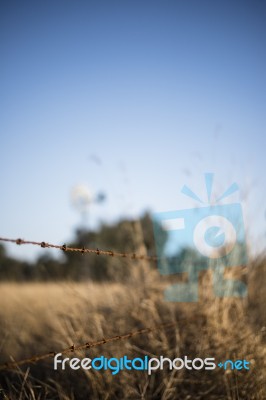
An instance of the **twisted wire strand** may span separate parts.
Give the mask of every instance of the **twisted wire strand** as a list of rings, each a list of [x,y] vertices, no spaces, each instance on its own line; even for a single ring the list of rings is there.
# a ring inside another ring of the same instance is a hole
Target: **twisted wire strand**
[[[61,245],[57,245],[42,241],[43,242],[24,240],[20,238],[16,239],[12,239],[8,238],[0,237],[0,242],[7,242],[14,243],[18,245],[26,245],[26,244],[38,246],[42,248],[52,248],[59,249],[65,252],[78,252],[82,254],[92,254],[108,256],[115,257],[126,258],[140,260],[155,261],[159,259],[158,257],[154,256],[142,255],[134,253],[130,253],[107,250],[94,249],[82,247],[82,248],[69,247],[65,244]]]
[[[138,330],[127,333],[126,334],[118,335],[108,338],[103,338],[97,341],[91,342],[87,342],[83,344],[77,345],[73,345],[57,352],[52,351],[42,354],[36,354],[31,357],[23,359],[19,361],[10,362],[0,365],[0,371],[14,369],[19,366],[25,365],[26,364],[30,364],[53,357],[58,353],[65,354],[71,353],[78,351],[83,350],[113,342],[123,340],[129,339],[134,336],[148,333],[164,328],[166,329],[172,327],[176,326],[176,322],[165,322],[156,326],[143,328]]]
[[[159,330],[163,328],[168,329],[172,327],[176,327],[177,322],[165,322],[158,325],[152,327],[148,327],[144,328],[124,334],[115,336],[108,338],[103,338],[97,341],[91,342],[87,342],[83,344],[70,346],[57,352],[53,351],[48,352],[43,354],[37,354],[27,358],[18,361],[8,362],[0,365],[0,372],[6,370],[11,370],[15,369],[20,366],[27,364],[32,364],[39,361],[54,357],[57,353],[66,354],[73,353],[79,351],[88,349],[109,343],[132,338],[134,336],[145,334]],[[255,337],[254,336],[254,332],[250,332],[246,334],[239,337],[237,342],[231,345],[228,344],[227,350],[234,351],[242,346],[242,342],[251,336]],[[219,344],[212,346],[212,350],[220,348]],[[257,334],[265,334],[265,330],[261,329]],[[208,348],[209,351],[211,348]]]

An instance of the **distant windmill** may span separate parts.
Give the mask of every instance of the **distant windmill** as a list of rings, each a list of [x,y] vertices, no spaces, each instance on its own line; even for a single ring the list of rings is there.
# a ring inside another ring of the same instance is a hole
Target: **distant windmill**
[[[71,191],[71,203],[76,210],[80,213],[82,222],[82,225],[87,223],[89,209],[92,204],[99,204],[105,201],[106,197],[105,193],[101,192],[100,192],[95,195],[93,193],[86,185],[82,184],[77,184],[79,185],[74,186],[72,190]]]

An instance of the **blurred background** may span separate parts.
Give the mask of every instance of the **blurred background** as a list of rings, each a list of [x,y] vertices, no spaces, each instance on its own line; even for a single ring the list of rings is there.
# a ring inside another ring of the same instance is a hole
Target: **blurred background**
[[[265,239],[265,189],[264,180],[266,136],[265,131],[265,38],[265,3],[261,1],[214,2],[210,1],[123,1],[47,1],[43,2],[23,1],[1,1],[0,23],[1,79],[0,102],[0,129],[1,135],[0,158],[1,189],[0,208],[1,236],[60,243],[74,239],[75,231],[79,226],[95,229],[101,222],[112,223],[122,218],[139,218],[144,212],[176,210],[196,205],[179,192],[185,183],[199,195],[206,198],[203,173],[215,172],[215,192],[218,197],[235,180],[242,190],[231,199],[243,202],[247,229],[253,251],[262,251]],[[42,250],[32,247],[11,245],[6,247],[10,256],[32,262]]]

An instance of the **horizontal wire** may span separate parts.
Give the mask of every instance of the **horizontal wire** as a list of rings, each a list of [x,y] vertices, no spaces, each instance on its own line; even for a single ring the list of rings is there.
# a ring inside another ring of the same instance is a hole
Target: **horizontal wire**
[[[43,241],[41,242],[25,240],[19,238],[17,239],[13,239],[0,237],[0,242],[7,242],[14,243],[18,245],[24,245],[28,244],[38,246],[44,248],[52,248],[59,249],[65,252],[78,252],[82,254],[92,254],[109,256],[113,257],[128,258],[132,259],[141,260],[155,261],[159,259],[159,258],[155,256],[139,255],[141,254],[132,253],[120,252],[109,250],[92,249],[83,247],[83,248],[68,247],[66,244],[60,245],[56,245]]]
[[[37,362],[38,361],[53,357],[58,353],[65,354],[91,348],[102,345],[108,343],[128,339],[134,336],[148,333],[164,328],[168,328],[176,326],[176,322],[165,322],[153,327],[148,328],[144,328],[131,332],[122,335],[118,335],[108,338],[104,338],[100,340],[93,342],[87,342],[83,344],[77,346],[73,345],[57,352],[51,351],[47,353],[32,356],[32,357],[20,360],[21,361],[8,362],[4,364],[0,365],[0,371],[4,370],[15,369],[16,367]]]
[[[30,364],[53,357],[57,354],[67,354],[95,347],[109,343],[122,340],[129,339],[134,336],[145,334],[159,330],[163,328],[167,329],[176,326],[176,322],[164,322],[156,326],[143,328],[135,331],[120,335],[118,335],[108,338],[103,338],[97,341],[91,342],[87,342],[83,344],[79,345],[73,345],[57,352],[52,351],[42,354],[38,354],[28,358],[23,359],[19,361],[7,362],[0,365],[0,371],[11,370],[26,364]],[[254,332],[250,332],[240,337],[235,345],[229,346],[226,349],[231,351],[241,347],[241,342],[251,336],[254,336]],[[213,345],[212,350],[220,349],[220,345],[214,346]],[[208,347],[207,349],[209,350],[212,348]],[[263,334],[262,330],[259,332]],[[185,317],[183,320],[187,320]]]
[[[65,252],[74,252],[84,254],[92,254],[131,259],[134,260],[159,261],[163,261],[170,260],[175,261],[175,260],[184,266],[186,264],[191,265],[191,262],[180,261],[178,256],[172,256],[170,257],[166,255],[162,257],[137,254],[135,253],[120,252],[111,250],[101,250],[97,248],[95,249],[88,248],[82,247],[83,248],[70,247],[65,244],[61,245],[57,245],[42,241],[43,242],[32,241],[21,239],[22,238],[14,239],[0,237],[0,242],[6,242],[13,243],[19,245],[28,245],[26,244],[38,246],[42,248],[53,248],[61,250]],[[241,265],[238,267],[248,267],[245,265]]]

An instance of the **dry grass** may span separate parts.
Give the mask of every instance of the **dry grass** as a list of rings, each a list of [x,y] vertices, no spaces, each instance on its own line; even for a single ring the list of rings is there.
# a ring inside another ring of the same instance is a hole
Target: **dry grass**
[[[218,369],[211,371],[170,371],[166,368],[149,376],[144,371],[122,371],[114,376],[108,371],[54,371],[52,359],[1,373],[0,399],[38,399],[218,399],[234,400],[239,399],[266,399],[266,392],[263,385],[266,377],[264,360],[266,356],[263,333],[265,306],[265,263],[261,261],[249,268],[248,276],[249,284],[249,298],[244,300],[238,299],[217,299],[212,296],[210,280],[208,274],[204,275],[201,282],[202,292],[201,301],[196,304],[178,304],[165,302],[161,290],[162,282],[158,282],[156,277],[146,279],[142,269],[142,279],[136,276],[134,281],[126,285],[116,284],[95,285],[91,283],[77,284],[71,283],[1,284],[0,332],[1,362],[16,360],[36,354],[49,351],[58,351],[74,343],[79,344],[132,331],[143,327],[156,325],[164,321],[176,321],[176,328],[165,329],[134,337],[129,340],[112,343],[81,352],[77,356],[81,357],[88,356],[92,358],[100,355],[119,357],[126,355],[132,358],[145,355],[162,356],[173,358],[186,355],[193,357],[214,357],[218,360],[244,358],[252,362],[251,371],[225,371]]]

